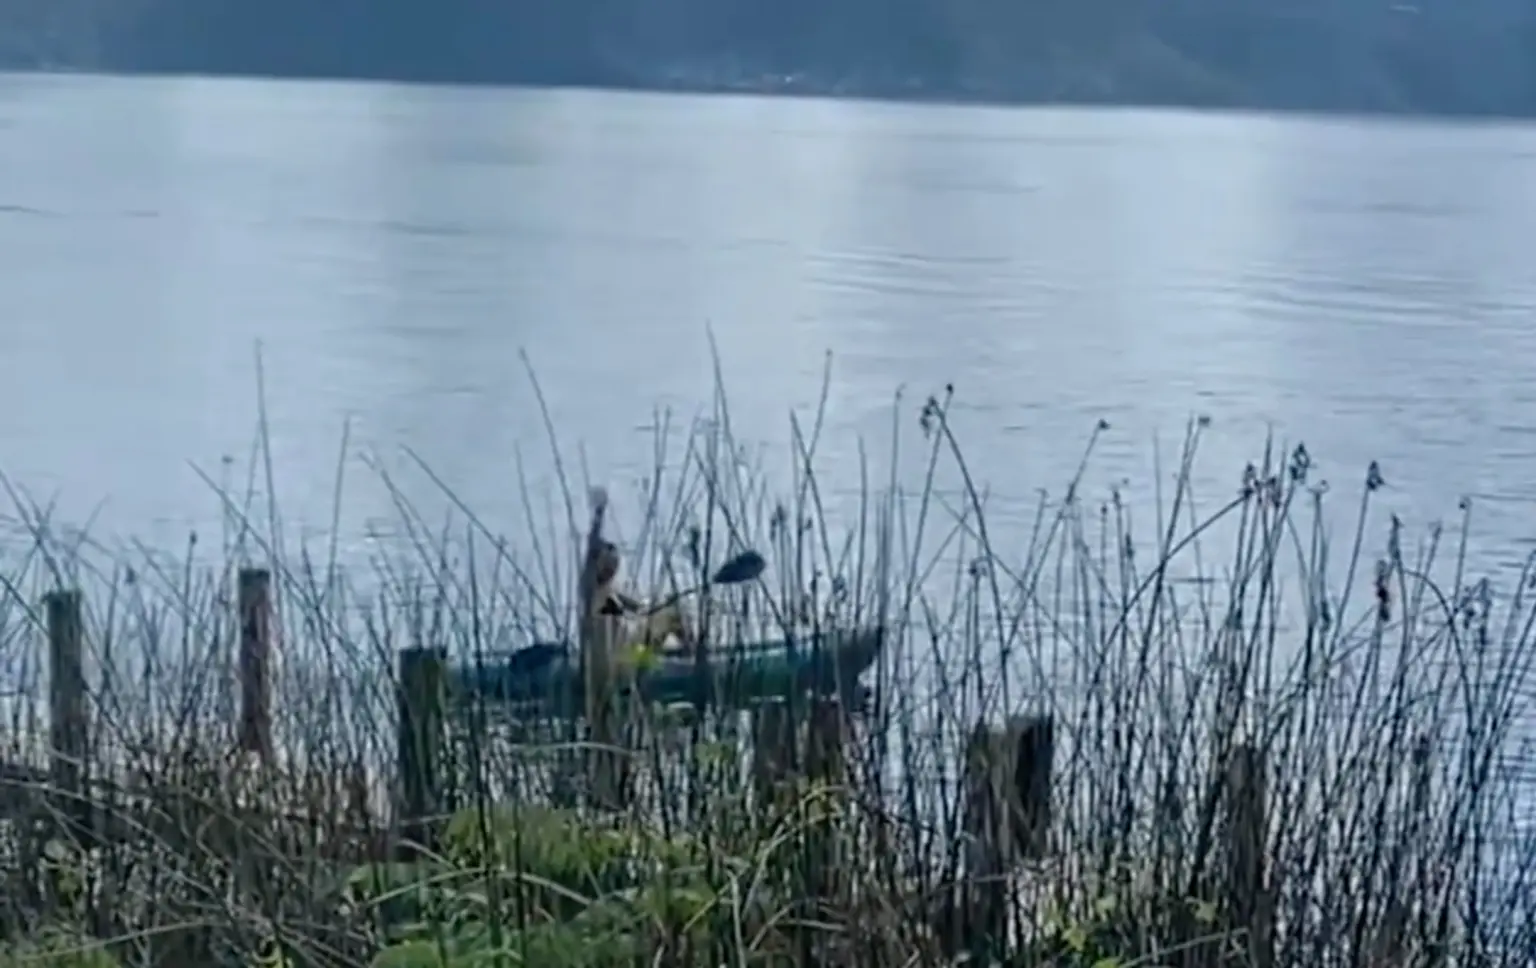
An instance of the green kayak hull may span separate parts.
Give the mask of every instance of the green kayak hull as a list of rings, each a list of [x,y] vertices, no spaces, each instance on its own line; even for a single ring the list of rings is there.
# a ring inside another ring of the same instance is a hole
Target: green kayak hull
[[[632,674],[623,678],[628,695],[650,704],[739,707],[794,694],[838,695],[856,687],[859,677],[875,663],[884,644],[884,629],[874,628],[797,639],[708,649],[701,655],[653,655],[631,666]],[[522,707],[525,712],[556,716],[577,716],[585,704],[577,650],[550,642],[508,654],[489,656],[450,666],[447,677],[456,700]]]

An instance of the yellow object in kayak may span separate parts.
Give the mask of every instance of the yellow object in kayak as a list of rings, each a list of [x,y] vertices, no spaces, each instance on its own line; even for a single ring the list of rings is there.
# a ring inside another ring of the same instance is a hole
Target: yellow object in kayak
[[[661,658],[661,649],[642,643],[637,643],[626,647],[623,652],[622,661],[627,668],[640,672],[652,670],[660,664]]]

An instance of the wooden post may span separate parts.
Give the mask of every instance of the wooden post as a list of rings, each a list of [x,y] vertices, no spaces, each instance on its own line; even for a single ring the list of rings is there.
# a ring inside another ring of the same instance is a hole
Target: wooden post
[[[1054,720],[1046,716],[1012,716],[1001,731],[979,724],[972,736],[967,767],[968,801],[966,830],[996,856],[1000,872],[1025,859],[1039,859],[1048,852],[1052,812],[1052,790],[1054,763]]]
[[[759,802],[768,803],[775,799],[777,786],[795,771],[795,745],[799,731],[791,716],[789,703],[772,699],[756,706],[753,712],[753,737],[754,783]],[[847,723],[842,705],[836,698],[812,698],[805,720],[804,758],[799,760],[806,778],[837,785],[846,781],[846,757]]]
[[[1042,858],[1049,850],[1054,750],[1054,721],[1045,716],[1011,716],[1001,730],[979,723],[974,730],[967,749],[965,831],[968,836],[968,866],[971,882],[961,931],[967,936],[964,945],[977,958],[995,957],[1002,949],[1012,911],[1007,880],[1021,860]]]
[[[1407,840],[1413,861],[1413,889],[1421,892],[1430,890],[1436,876],[1431,873],[1437,865],[1437,852],[1425,832],[1429,829],[1435,773],[1435,747],[1432,735],[1426,731],[1417,737],[1411,757],[1412,777],[1410,813],[1411,825]],[[1452,942],[1450,924],[1439,923],[1431,928],[1427,917],[1416,927],[1415,940],[1421,949],[1415,953],[1425,968],[1439,968],[1445,964]],[[1386,952],[1400,964],[1408,962],[1406,954],[1408,926],[1405,922],[1398,941]],[[1399,909],[1405,906],[1399,900]],[[1406,920],[1407,911],[1402,910]]]
[[[627,782],[627,762],[621,747],[623,722],[617,705],[614,654],[618,631],[618,619],[600,613],[606,590],[599,587],[599,568],[604,542],[602,533],[607,506],[607,494],[595,488],[592,497],[592,515],[586,542],[579,586],[580,630],[580,658],[583,674],[587,753],[588,794],[594,805],[603,810],[620,810],[624,805]]]
[[[755,707],[752,714],[753,728],[753,779],[760,815],[766,819],[774,816],[772,806],[777,803],[780,784],[790,775],[794,736],[787,704],[781,701],[769,700]]]
[[[1258,968],[1269,968],[1273,963],[1272,937],[1264,865],[1267,806],[1266,766],[1263,754],[1256,746],[1244,744],[1234,748],[1228,761],[1226,776],[1227,812],[1228,898],[1234,926],[1247,931],[1248,962]]]
[[[249,568],[240,570],[237,580],[237,604],[240,626],[238,661],[241,703],[237,745],[241,751],[256,754],[264,761],[269,761],[272,751],[270,696],[270,670],[272,626],[271,575],[266,568]]]
[[[1415,890],[1424,890],[1429,880],[1424,866],[1434,853],[1424,848],[1424,832],[1430,823],[1433,742],[1426,732],[1416,737],[1410,755],[1409,798],[1405,829],[1393,848],[1385,879],[1376,892],[1380,898],[1381,911],[1366,963],[1374,968],[1413,964],[1428,965],[1435,959],[1427,952],[1414,952],[1410,943],[1411,900],[1405,901],[1404,896]],[[1428,931],[1411,940],[1433,951],[1439,946],[1428,945]],[[1408,870],[1415,866],[1416,882]]]
[[[808,776],[825,783],[840,784],[845,780],[847,727],[844,711],[840,702],[836,698],[818,697],[811,700],[807,729],[807,739],[805,764]]]
[[[967,879],[961,902],[962,910],[953,947],[984,965],[1000,955],[1006,936],[1007,909],[1004,879],[1011,858],[1006,822],[1008,813],[1004,806],[1004,792],[1011,786],[1006,771],[1010,758],[1002,754],[1003,733],[983,723],[976,724],[966,748],[964,829]]]
[[[1013,842],[1020,858],[1037,860],[1045,857],[1050,851],[1050,832],[1053,816],[1053,787],[1055,740],[1053,720],[1048,715],[1010,718],[1008,732],[1013,755],[1013,823]]]
[[[849,726],[843,705],[837,698],[818,696],[810,699],[806,712],[804,757],[801,761],[816,796],[833,799],[835,807],[845,806],[849,778],[846,759]],[[839,825],[815,823],[805,834],[807,873],[805,892],[807,898],[831,902],[833,898],[845,895],[852,886],[848,877],[850,853],[854,848]]]
[[[44,599],[50,657],[50,779],[57,795],[55,809],[79,828],[76,835],[85,833],[89,825],[89,802],[86,796],[86,772],[88,765],[88,720],[84,672],[83,597],[78,589],[52,591]]]
[[[398,660],[397,709],[398,714],[397,759],[402,800],[400,812],[403,860],[414,858],[422,846],[431,847],[435,822],[440,809],[443,715],[445,650],[419,647],[401,650]]]

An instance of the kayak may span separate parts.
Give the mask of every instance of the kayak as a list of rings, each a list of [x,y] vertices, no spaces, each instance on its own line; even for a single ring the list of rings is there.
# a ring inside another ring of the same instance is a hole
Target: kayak
[[[688,654],[646,652],[639,660],[630,659],[621,676],[624,693],[647,704],[742,707],[763,699],[785,698],[797,692],[831,696],[852,687],[875,662],[884,644],[884,630],[879,627],[796,639],[709,648],[700,659]],[[585,706],[578,651],[562,643],[538,643],[524,649],[449,666],[447,674],[449,688],[457,700],[502,705],[531,706],[547,715],[575,715]]]

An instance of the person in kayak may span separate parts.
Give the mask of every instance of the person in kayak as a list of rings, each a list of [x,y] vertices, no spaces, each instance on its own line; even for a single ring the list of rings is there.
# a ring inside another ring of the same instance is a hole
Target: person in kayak
[[[658,608],[651,608],[622,591],[618,579],[622,559],[617,547],[611,542],[604,541],[599,553],[596,570],[599,613],[619,620],[623,640],[632,645],[659,650],[666,654],[680,655],[692,654],[695,640],[679,602],[671,602]]]

